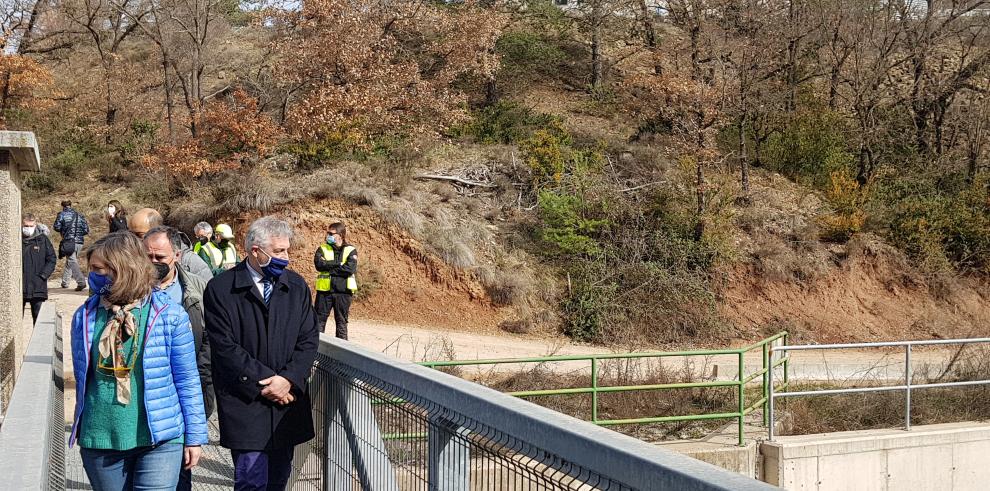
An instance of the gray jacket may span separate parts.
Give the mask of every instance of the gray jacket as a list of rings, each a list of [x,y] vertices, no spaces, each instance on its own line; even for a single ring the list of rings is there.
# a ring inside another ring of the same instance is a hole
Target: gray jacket
[[[198,255],[193,252],[191,248],[183,244],[182,253],[180,259],[180,267],[186,272],[196,276],[204,282],[204,290],[205,284],[213,278],[213,274],[210,268]]]
[[[197,365],[201,381],[205,408],[207,419],[212,414],[215,403],[215,398],[213,389],[209,343],[209,339],[205,334],[205,325],[203,307],[203,296],[206,286],[206,282],[196,275],[190,274],[180,267],[176,269],[183,294],[182,306],[188,315],[194,338],[197,358]]]

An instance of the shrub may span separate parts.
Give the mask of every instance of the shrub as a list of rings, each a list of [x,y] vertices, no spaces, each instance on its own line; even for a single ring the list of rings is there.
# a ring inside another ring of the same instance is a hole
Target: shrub
[[[829,187],[832,173],[851,168],[854,159],[847,146],[846,124],[841,114],[818,107],[812,107],[799,113],[782,125],[779,131],[772,133],[760,147],[762,159],[768,167],[793,179],[824,189]]]
[[[235,89],[227,100],[214,102],[207,105],[202,116],[202,130],[200,136],[203,146],[209,154],[218,157],[234,157],[245,155],[265,156],[272,152],[281,136],[282,131],[271,118],[258,110],[257,99],[250,96],[242,89]]]
[[[501,143],[508,144],[523,140],[529,137],[538,129],[552,129],[561,127],[561,120],[557,117],[542,113],[537,113],[528,107],[509,102],[501,102],[482,109],[475,114],[470,122],[464,125],[454,128],[451,133],[455,136],[469,136],[479,143],[490,144]]]
[[[47,162],[47,168],[62,176],[69,178],[78,177],[93,157],[94,153],[94,149],[88,145],[77,143],[73,143],[64,148]]]
[[[562,306],[564,321],[564,333],[578,341],[603,341],[602,336],[606,323],[615,321],[610,308],[613,304],[612,300],[616,294],[617,284],[597,284],[583,279],[573,284],[571,293],[565,300]]]
[[[597,254],[600,250],[596,237],[599,231],[609,224],[607,220],[590,217],[590,206],[579,196],[568,194],[558,194],[548,191],[544,191],[539,194],[539,213],[542,223],[539,234],[543,243],[551,249],[551,254],[580,255],[590,256]]]
[[[501,68],[502,73],[515,76],[524,76],[536,74],[548,75],[553,73],[555,67],[566,59],[566,53],[551,39],[540,33],[529,31],[507,31],[502,34],[496,43],[496,50],[500,56]]]
[[[970,268],[986,272],[990,266],[990,192],[988,188],[990,176],[984,174],[978,176],[967,186],[954,195],[950,190],[938,189],[930,181],[896,180],[885,185],[874,205],[882,209],[887,224],[886,236],[893,244],[909,253],[928,272],[947,272],[955,268]]]
[[[25,179],[24,184],[26,188],[42,193],[52,193],[57,189],[56,182],[56,177],[51,172],[43,171],[41,172],[29,173]]]
[[[566,142],[558,137],[545,130],[537,130],[532,137],[522,142],[521,146],[525,156],[525,160],[531,172],[534,185],[538,187],[544,184],[559,184],[563,178],[566,160]]]
[[[159,148],[156,152],[142,157],[142,165],[152,171],[158,171],[185,178],[197,178],[205,174],[214,174],[226,170],[240,168],[240,162],[235,160],[219,159],[211,158],[204,147],[196,140],[191,140],[182,144],[176,145],[169,145]]]
[[[831,184],[826,194],[828,199],[832,205],[834,211],[819,218],[822,238],[827,241],[842,242],[848,241],[854,234],[861,231],[866,221],[867,215],[863,208],[868,196],[866,186],[860,186],[858,182],[844,171],[832,171],[830,178]]]
[[[535,131],[531,137],[519,143],[523,153],[526,164],[530,171],[533,186],[538,189],[548,185],[552,186],[561,184],[565,176],[573,176],[579,181],[588,177],[597,170],[603,160],[602,148],[584,149],[576,149],[571,146],[572,142],[571,137],[557,121],[548,127]]]

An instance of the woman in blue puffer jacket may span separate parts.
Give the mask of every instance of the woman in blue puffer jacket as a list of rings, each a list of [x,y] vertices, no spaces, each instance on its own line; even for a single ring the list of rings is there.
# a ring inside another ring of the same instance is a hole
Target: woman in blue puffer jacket
[[[95,490],[152,489],[175,490],[181,467],[191,468],[197,464],[208,435],[193,336],[187,314],[180,305],[172,303],[166,293],[152,290],[157,276],[140,241],[130,233],[118,232],[100,238],[85,253],[90,271],[88,282],[92,295],[75,313],[72,324],[71,341],[76,389],[76,401],[70,446],[78,441],[86,474]]]

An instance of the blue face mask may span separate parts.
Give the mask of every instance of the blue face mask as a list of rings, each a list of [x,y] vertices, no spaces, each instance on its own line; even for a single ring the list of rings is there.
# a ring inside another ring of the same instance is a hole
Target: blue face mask
[[[92,294],[102,296],[110,292],[112,285],[112,280],[106,275],[99,274],[95,272],[90,272],[88,276],[88,286]]]
[[[326,243],[330,245],[334,245],[336,242],[336,240],[334,236],[330,234],[328,234],[326,238]]]
[[[262,267],[262,271],[269,279],[278,279],[285,271],[289,264],[289,260],[278,258],[271,255],[264,250],[258,249],[270,258],[269,259],[268,263],[264,265],[258,264]]]

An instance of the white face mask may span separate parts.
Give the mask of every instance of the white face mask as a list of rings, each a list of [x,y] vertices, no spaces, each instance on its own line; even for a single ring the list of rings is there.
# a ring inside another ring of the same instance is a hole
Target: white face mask
[[[112,217],[115,215],[116,209],[114,206],[109,206],[107,210],[108,210],[108,214]]]
[[[22,233],[25,237],[29,237],[33,236],[36,230],[36,226],[22,226]]]

